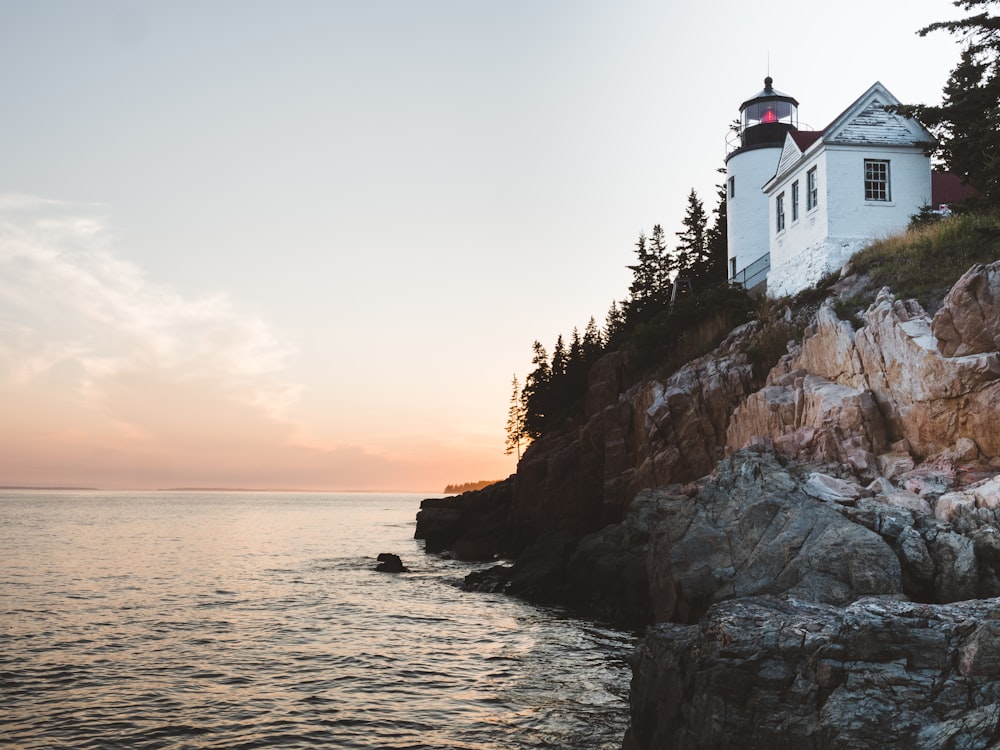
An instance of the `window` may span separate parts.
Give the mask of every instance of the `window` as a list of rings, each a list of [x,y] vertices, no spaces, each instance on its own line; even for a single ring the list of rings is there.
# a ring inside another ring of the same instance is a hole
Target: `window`
[[[889,160],[873,160],[865,159],[864,164],[864,184],[866,201],[887,201],[891,200],[889,177]]]
[[[791,217],[793,223],[797,221],[799,217],[799,181],[793,181],[791,188]]]
[[[735,197],[735,177],[729,177],[728,182],[728,196],[731,200]]]
[[[785,209],[784,205],[785,199],[785,195],[783,192],[777,196],[776,203],[776,231],[781,233],[785,228]]]
[[[817,172],[815,167],[808,171],[807,176],[807,210],[811,210],[818,205],[818,195]]]

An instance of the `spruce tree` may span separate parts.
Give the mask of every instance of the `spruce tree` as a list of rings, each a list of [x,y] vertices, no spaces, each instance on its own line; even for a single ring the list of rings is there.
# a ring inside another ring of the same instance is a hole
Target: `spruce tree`
[[[670,297],[672,264],[664,239],[664,233],[661,225],[655,225],[650,239],[642,232],[636,245],[637,263],[627,267],[633,271],[633,281],[629,289],[630,297],[624,304],[626,317],[630,323],[647,318],[666,307]]]
[[[624,329],[625,325],[625,316],[624,309],[619,306],[617,302],[613,300],[606,315],[603,334],[604,340],[607,346],[613,345],[617,338]]]
[[[505,455],[509,455],[516,451],[518,462],[521,457],[521,445],[525,437],[524,410],[518,378],[515,372],[512,381],[512,394],[508,411],[508,418],[506,426],[506,434]]]
[[[582,341],[583,359],[587,367],[599,358],[603,351],[603,347],[604,343],[603,338],[594,318],[591,316],[585,328]]]
[[[532,439],[536,439],[544,434],[546,426],[546,416],[549,410],[551,373],[546,350],[542,344],[536,340],[533,344],[533,356],[532,363],[535,369],[526,376],[524,386],[521,393],[521,397],[524,414],[524,435]]]
[[[562,334],[559,334],[552,355],[550,370],[550,375],[552,382],[556,382],[566,374],[568,356]]]
[[[918,33],[922,36],[941,29],[961,36],[963,43],[960,59],[944,87],[941,105],[906,105],[892,108],[900,113],[918,118],[939,140],[937,154],[945,166],[962,177],[965,182],[982,192],[975,204],[994,207],[1000,199],[1000,17],[990,14],[989,8],[1000,4],[1000,0],[957,0],[954,5],[965,10],[979,10],[976,14],[954,21],[937,22],[921,29]]]
[[[700,284],[704,282],[709,270],[709,262],[707,217],[704,207],[695,190],[691,189],[688,198],[688,203],[685,215],[682,221],[683,231],[677,232],[678,242],[675,251],[677,277],[687,277]]]

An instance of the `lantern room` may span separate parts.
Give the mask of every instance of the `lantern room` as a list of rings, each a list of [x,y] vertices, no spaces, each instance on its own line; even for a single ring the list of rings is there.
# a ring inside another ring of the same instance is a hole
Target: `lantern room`
[[[798,102],[793,98],[774,89],[772,79],[769,75],[764,81],[764,89],[741,105],[739,131],[741,149],[780,146],[783,142],[788,131],[798,129]]]

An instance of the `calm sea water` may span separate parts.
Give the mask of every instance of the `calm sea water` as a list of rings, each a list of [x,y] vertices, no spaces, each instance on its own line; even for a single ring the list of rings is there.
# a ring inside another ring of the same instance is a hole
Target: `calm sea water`
[[[499,595],[464,593],[455,586],[469,566],[424,555],[412,536],[420,495],[61,492],[0,492],[0,746],[26,748],[561,748],[619,748],[627,722],[628,655],[634,636]],[[374,572],[376,554],[385,551],[398,553],[413,572],[397,576]]]

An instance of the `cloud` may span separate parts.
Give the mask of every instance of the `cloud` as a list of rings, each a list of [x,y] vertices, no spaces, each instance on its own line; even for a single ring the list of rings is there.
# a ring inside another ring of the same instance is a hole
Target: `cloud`
[[[0,195],[0,378],[22,385],[67,367],[76,374],[75,388],[94,403],[108,396],[108,384],[123,376],[145,373],[161,381],[198,382],[226,398],[261,409],[276,418],[298,397],[300,387],[280,377],[292,350],[262,318],[237,311],[224,293],[193,300],[148,278],[140,267],[116,255],[108,221],[97,206],[76,206],[26,195]]]
[[[289,373],[292,349],[265,319],[238,309],[224,293],[194,298],[153,280],[120,249],[104,205],[75,205],[27,196],[0,195],[0,401],[4,406],[0,443],[0,483],[73,484],[110,488],[192,486],[408,489],[464,479],[460,472],[441,466],[455,460],[470,468],[475,458],[423,438],[403,442],[361,435],[372,415],[355,410],[346,418],[335,407],[317,416],[329,398],[322,395],[303,408],[303,389]]]

